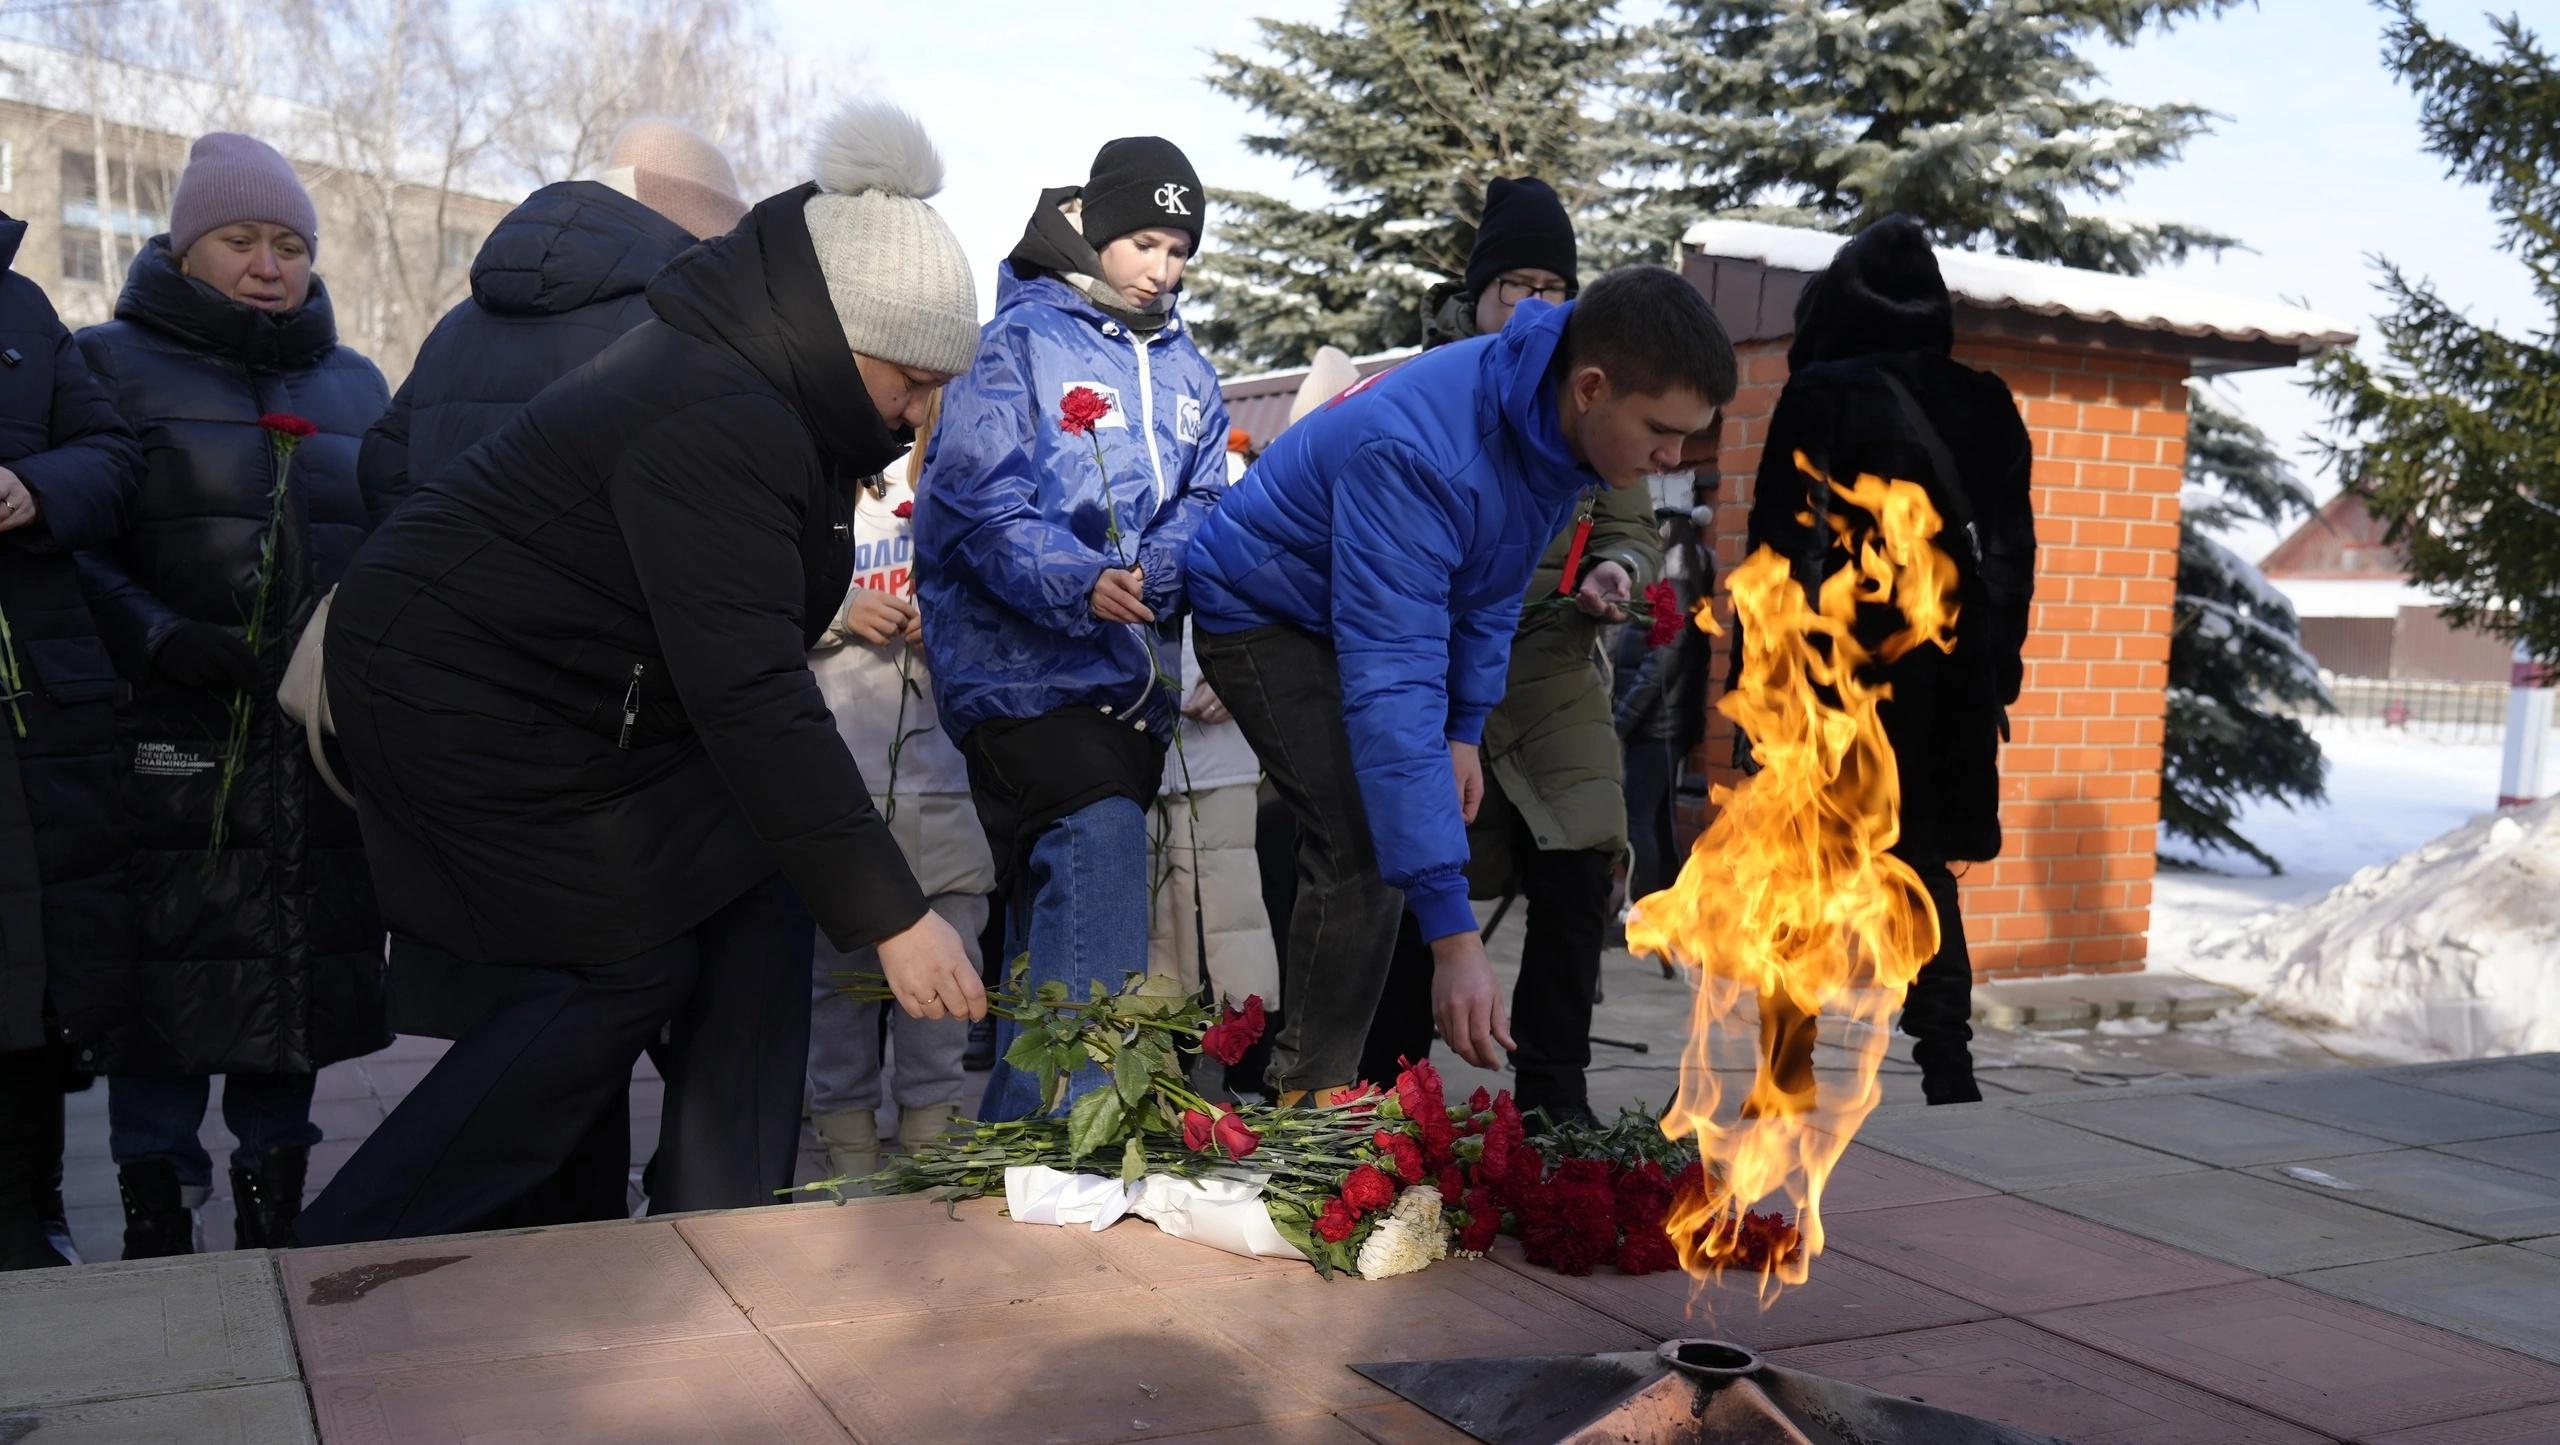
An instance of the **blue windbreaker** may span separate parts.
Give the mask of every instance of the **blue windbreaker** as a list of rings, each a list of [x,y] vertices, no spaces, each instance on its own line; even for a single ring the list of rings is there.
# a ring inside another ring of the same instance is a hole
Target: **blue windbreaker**
[[[1444,346],[1372,378],[1284,431],[1202,528],[1188,558],[1196,625],[1215,634],[1279,623],[1332,639],[1339,660],[1347,729],[1362,798],[1384,879],[1401,889],[1428,939],[1474,929],[1463,872],[1469,850],[1452,780],[1447,742],[1480,742],[1486,716],[1501,699],[1523,596],[1540,556],[1572,518],[1580,493],[1600,483],[1567,449],[1548,376],[1571,309],[1529,301],[1499,335]]]
[[[1226,488],[1227,415],[1215,375],[1177,315],[1151,337],[1140,337],[1054,277],[1021,279],[1008,263],[1001,271],[997,316],[985,326],[973,369],[947,387],[919,492],[914,535],[926,650],[944,726],[956,742],[981,722],[1087,706],[1136,713],[1148,731],[1167,736],[1181,690],[1151,683],[1178,670],[1178,646],[1161,631],[1096,620],[1088,597],[1108,566],[1141,565],[1146,603],[1162,623],[1173,623],[1184,597],[1184,557],[1198,527]],[[1090,437],[1067,434],[1059,425],[1061,398],[1078,386],[1092,387],[1115,403],[1096,431],[1109,472],[1110,514]],[[1116,560],[1106,516],[1114,514],[1121,533]]]

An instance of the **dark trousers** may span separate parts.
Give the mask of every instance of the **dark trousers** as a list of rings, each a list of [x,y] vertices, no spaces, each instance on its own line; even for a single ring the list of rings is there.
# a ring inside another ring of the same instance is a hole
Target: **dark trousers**
[[[1511,1005],[1515,1099],[1525,1109],[1587,1107],[1591,1020],[1609,914],[1614,854],[1598,850],[1540,850],[1507,802],[1489,786],[1484,810],[1515,831],[1510,853],[1525,914],[1520,970]],[[1387,985],[1363,1051],[1362,1077],[1390,1087],[1404,1059],[1427,1058],[1433,1038],[1431,995],[1435,961],[1409,913],[1404,919]]]
[[[807,1051],[813,924],[796,894],[778,876],[760,884],[682,936],[627,960],[584,969],[525,967],[521,984],[461,1036],[303,1214],[298,1233],[306,1245],[402,1238],[490,1228],[588,1144],[592,1128],[626,1092],[632,1067],[648,1044],[667,1029],[665,1113],[653,1172],[652,1213],[767,1204],[793,1182]]]
[[[1194,646],[1204,676],[1226,705],[1297,822],[1296,891],[1286,926],[1281,993],[1286,1007],[1267,1076],[1278,1092],[1341,1085],[1354,1080],[1394,947],[1403,895],[1382,880],[1358,785],[1345,724],[1338,663],[1331,642],[1290,628],[1266,627],[1228,634],[1195,631]]]
[[[210,1187],[213,1161],[198,1136],[210,1102],[210,1075],[113,1075],[107,1079],[111,1154],[120,1167],[154,1157],[170,1159],[182,1186]],[[230,1165],[244,1169],[259,1169],[268,1150],[308,1149],[320,1142],[322,1132],[310,1119],[317,1076],[310,1074],[232,1074],[224,1075],[222,1108],[225,1124],[235,1139]]]
[[[1947,863],[1909,860],[1937,909],[1941,933],[1939,949],[1918,972],[1906,992],[1899,1030],[1915,1040],[1914,1058],[1921,1068],[1924,1098],[1931,1102],[1962,1102],[1977,1097],[1969,1046],[1972,971],[1955,878]],[[1782,996],[1763,995],[1759,1000],[1761,1045],[1778,1093],[1807,1101],[1815,1090],[1814,1057],[1817,1021],[1796,1009]]]
[[[1669,739],[1633,738],[1623,748],[1624,792],[1632,860],[1629,897],[1635,900],[1671,886],[1684,859],[1677,848],[1674,804],[1679,760]]]

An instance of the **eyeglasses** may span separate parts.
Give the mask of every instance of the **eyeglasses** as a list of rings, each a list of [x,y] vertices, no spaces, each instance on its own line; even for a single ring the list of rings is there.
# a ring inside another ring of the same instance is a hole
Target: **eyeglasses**
[[[1505,275],[1497,278],[1495,291],[1499,303],[1508,306],[1515,306],[1529,297],[1535,296],[1552,304],[1559,304],[1571,298],[1575,289],[1571,283],[1560,280],[1543,285],[1513,276]]]

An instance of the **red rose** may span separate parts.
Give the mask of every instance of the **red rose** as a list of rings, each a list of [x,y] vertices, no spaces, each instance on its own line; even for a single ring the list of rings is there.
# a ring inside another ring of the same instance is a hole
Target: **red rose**
[[[1630,1230],[1621,1244],[1615,1263],[1621,1273],[1635,1275],[1667,1272],[1679,1267],[1678,1254],[1670,1238],[1658,1226],[1647,1230]]]
[[[316,434],[318,429],[314,423],[297,415],[279,412],[264,414],[259,421],[259,425],[268,432],[298,441]]]
[[[1317,1237],[1328,1243],[1338,1243],[1348,1238],[1356,1227],[1356,1216],[1343,1199],[1338,1197],[1327,1200],[1314,1223],[1314,1231]]]
[[[915,509],[915,504],[911,499],[899,503],[893,510],[893,515],[900,519],[909,519],[913,517]]]
[[[1363,1164],[1355,1167],[1346,1179],[1341,1196],[1356,1214],[1363,1214],[1390,1206],[1397,1191],[1393,1182],[1382,1172],[1372,1165]]]
[[[1071,435],[1082,435],[1090,432],[1112,409],[1113,404],[1110,399],[1089,388],[1077,386],[1066,393],[1061,404],[1061,427]]]
[[[1232,1066],[1241,1062],[1247,1051],[1262,1035],[1266,1023],[1263,1001],[1257,995],[1248,997],[1242,1010],[1223,1009],[1221,1021],[1206,1031],[1201,1040],[1202,1051],[1222,1064]]]
[[[1214,1138],[1217,1145],[1231,1160],[1241,1160],[1251,1155],[1259,1147],[1260,1137],[1235,1112],[1224,1112],[1219,1115],[1213,1127]]]
[[[1648,646],[1660,648],[1678,637],[1686,621],[1675,589],[1669,581],[1655,581],[1643,589],[1650,620],[1647,637]]]
[[[1214,1125],[1210,1116],[1197,1110],[1185,1110],[1181,1117],[1181,1132],[1185,1148],[1195,1152],[1207,1149],[1212,1142]]]

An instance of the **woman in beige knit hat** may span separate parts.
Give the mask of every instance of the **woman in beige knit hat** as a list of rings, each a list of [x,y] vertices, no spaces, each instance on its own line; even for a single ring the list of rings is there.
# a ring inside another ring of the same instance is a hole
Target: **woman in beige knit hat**
[[[493,1000],[305,1214],[306,1242],[403,1237],[478,1228],[556,1170],[619,1093],[644,1046],[665,1034],[668,1089],[651,1201],[653,1212],[768,1204],[793,1178],[807,1053],[813,919],[839,949],[872,948],[901,1003],[918,1018],[980,1015],[985,993],[959,937],[929,908],[804,662],[853,580],[847,538],[859,483],[897,460],[929,399],[976,352],[977,310],[965,255],[926,199],[940,187],[940,160],[915,120],[886,105],[857,102],[827,127],[814,182],[758,203],[731,232],[688,250],[647,285],[651,316],[402,503],[339,591],[330,631],[326,681],[387,919],[429,974],[437,961],[490,984]]]

